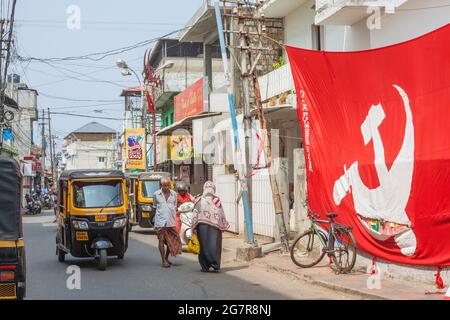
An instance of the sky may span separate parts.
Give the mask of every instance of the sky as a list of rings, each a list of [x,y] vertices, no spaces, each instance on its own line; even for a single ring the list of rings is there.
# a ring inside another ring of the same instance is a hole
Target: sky
[[[203,2],[202,0],[90,0],[18,0],[16,9],[15,40],[18,55],[26,60],[15,59],[10,66],[9,73],[18,73],[21,77],[21,81],[38,91],[38,108],[57,112],[74,113],[83,115],[116,118],[123,118],[124,101],[120,94],[123,88],[139,85],[135,76],[123,77],[114,62],[119,58],[123,59],[140,75],[143,68],[143,57],[146,49],[151,48],[153,44],[146,45],[121,54],[109,56],[99,61],[79,60],[45,62],[26,59],[31,57],[36,58],[55,58],[79,56],[129,46],[144,41],[160,37],[170,32],[184,27]],[[118,120],[95,119],[52,114],[52,129],[58,138],[57,143],[61,144],[63,139],[67,134],[92,121],[96,121],[117,130],[122,130],[122,122]]]

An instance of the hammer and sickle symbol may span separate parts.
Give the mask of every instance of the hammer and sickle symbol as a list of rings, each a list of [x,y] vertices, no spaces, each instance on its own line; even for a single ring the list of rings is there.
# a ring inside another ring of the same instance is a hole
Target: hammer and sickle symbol
[[[354,201],[354,208],[360,220],[369,233],[377,239],[383,241],[393,236],[403,255],[410,256],[414,254],[417,244],[416,237],[411,227],[411,223],[405,210],[410,196],[414,163],[414,129],[409,99],[405,91],[399,85],[393,85],[402,98],[406,115],[406,126],[402,146],[390,169],[388,169],[385,160],[384,147],[379,130],[379,127],[385,118],[385,114],[381,104],[371,106],[367,116],[361,126],[361,132],[366,146],[372,140],[375,156],[375,166],[380,185],[373,189],[369,189],[361,179],[358,169],[358,164],[357,160],[347,169],[344,165],[344,174],[334,182],[333,195],[335,204],[339,206],[342,200],[350,193]],[[376,220],[384,225],[388,223],[401,226],[393,233],[381,233],[372,229],[367,221],[371,219]]]

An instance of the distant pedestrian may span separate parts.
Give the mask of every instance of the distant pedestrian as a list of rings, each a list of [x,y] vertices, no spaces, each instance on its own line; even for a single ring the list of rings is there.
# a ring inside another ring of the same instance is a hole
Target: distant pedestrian
[[[171,267],[171,263],[168,258],[169,254],[175,256],[181,253],[181,249],[182,247],[180,238],[176,230],[175,226],[177,203],[177,193],[170,189],[170,181],[166,179],[162,179],[161,183],[162,187],[160,190],[156,191],[154,195],[156,208],[155,221],[155,228],[157,232],[157,236],[159,241],[159,249],[162,260],[162,266],[165,268]]]
[[[194,202],[194,198],[188,191],[188,185],[186,182],[182,181],[178,182],[176,187],[178,195],[177,199],[177,203],[176,224],[176,229],[178,233],[180,233],[182,224],[181,219],[181,214],[178,210],[180,206],[184,203],[189,202]]]
[[[200,246],[199,262],[203,272],[208,272],[212,267],[217,273],[220,269],[221,265],[222,241],[222,233],[229,228],[229,224],[226,219],[220,199],[216,194],[216,189],[214,183],[210,181],[206,181],[203,188],[203,193],[196,203],[193,218],[193,231],[197,234]]]

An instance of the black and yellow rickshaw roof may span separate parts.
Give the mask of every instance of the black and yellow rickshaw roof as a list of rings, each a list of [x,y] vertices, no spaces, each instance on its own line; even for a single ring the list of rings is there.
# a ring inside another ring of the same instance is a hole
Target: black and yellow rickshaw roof
[[[21,184],[22,176],[19,164],[13,159],[4,157],[0,157],[0,241],[7,240],[16,240],[23,237],[22,229],[21,208]]]
[[[117,170],[98,170],[93,169],[89,170],[67,170],[62,172],[60,176],[60,179],[82,179],[103,178],[121,178],[119,179],[125,178],[125,174],[121,171]]]

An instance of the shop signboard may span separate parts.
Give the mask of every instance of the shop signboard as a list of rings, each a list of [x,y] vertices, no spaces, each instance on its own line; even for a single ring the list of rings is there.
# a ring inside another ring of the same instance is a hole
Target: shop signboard
[[[141,169],[145,170],[146,162],[146,155],[145,128],[127,128],[125,131],[126,145],[126,169]]]
[[[174,161],[181,161],[192,158],[193,154],[192,141],[192,135],[171,135],[170,138],[170,159]]]
[[[174,98],[174,121],[176,122],[186,118],[187,117],[200,114],[200,113],[204,112],[204,82],[203,78],[201,78]]]

